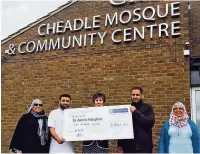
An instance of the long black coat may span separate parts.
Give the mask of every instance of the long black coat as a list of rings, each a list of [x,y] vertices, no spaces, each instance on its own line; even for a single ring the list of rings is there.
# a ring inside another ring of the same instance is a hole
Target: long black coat
[[[118,146],[121,146],[123,149],[125,154],[126,153],[151,153],[152,151],[153,146],[152,135],[152,128],[154,125],[155,121],[155,117],[153,107],[149,104],[144,103],[142,100],[140,102],[130,104],[136,107],[136,110],[132,113],[133,127],[134,135],[134,139],[128,139],[118,140]]]
[[[22,115],[16,127],[9,149],[13,149],[14,148],[23,152],[21,153],[48,153],[49,151],[49,139],[48,141],[44,146],[42,145],[40,139],[38,135],[38,119],[35,117],[30,113],[25,113],[27,114]]]

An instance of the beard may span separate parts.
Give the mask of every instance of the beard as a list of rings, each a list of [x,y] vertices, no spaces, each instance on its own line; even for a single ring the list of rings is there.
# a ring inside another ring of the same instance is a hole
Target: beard
[[[65,105],[60,104],[60,108],[64,110],[65,109],[67,109],[71,106],[69,104],[65,104]]]

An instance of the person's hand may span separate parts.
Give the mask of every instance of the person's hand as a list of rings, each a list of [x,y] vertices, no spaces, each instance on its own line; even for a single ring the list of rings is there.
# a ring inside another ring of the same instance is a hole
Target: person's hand
[[[9,148],[10,153],[15,154],[22,154],[22,151],[15,148],[11,148],[10,150]]]
[[[130,109],[131,112],[134,112],[136,110],[135,106],[131,106]]]
[[[65,139],[64,138],[60,138],[60,136],[57,140],[57,141],[59,144],[63,144],[65,141]]]
[[[18,150],[17,149],[17,154],[22,154],[22,151]]]
[[[123,148],[121,146],[117,146],[117,152],[119,153],[123,153]]]

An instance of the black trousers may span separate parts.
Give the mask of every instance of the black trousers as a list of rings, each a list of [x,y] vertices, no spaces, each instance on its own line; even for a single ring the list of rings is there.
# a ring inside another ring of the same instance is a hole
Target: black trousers
[[[137,145],[132,143],[133,144],[127,144],[124,146],[123,147],[123,152],[126,153],[152,153],[152,148],[151,148],[148,146],[147,146],[144,148],[142,148]]]

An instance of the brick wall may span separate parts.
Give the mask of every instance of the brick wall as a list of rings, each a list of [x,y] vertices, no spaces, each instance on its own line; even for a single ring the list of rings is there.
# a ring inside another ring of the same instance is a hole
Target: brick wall
[[[156,153],[160,129],[165,120],[169,118],[172,105],[177,101],[181,101],[185,103],[189,113],[190,111],[189,82],[189,65],[182,55],[184,42],[188,40],[188,20],[187,16],[188,12],[186,3],[181,1],[181,14],[180,18],[181,24],[181,37],[177,38],[167,37],[151,39],[139,40],[135,42],[115,44],[108,39],[103,46],[98,43],[92,46],[70,49],[66,51],[58,50],[29,54],[12,56],[2,63],[2,118],[1,123],[2,129],[1,133],[2,137],[2,152],[7,152],[13,132],[20,117],[27,110],[33,99],[37,98],[41,98],[45,105],[45,110],[47,114],[58,105],[59,94],[66,92],[72,94],[73,107],[92,106],[92,96],[96,91],[100,91],[104,92],[107,98],[107,105],[129,104],[130,90],[133,85],[141,85],[144,89],[145,101],[153,105],[156,117],[156,122],[153,130],[154,150]],[[135,6],[143,8],[146,6],[153,6],[164,3],[158,2],[139,2],[130,5],[126,4],[121,7],[114,7],[108,2],[78,2],[49,18],[42,23],[50,23],[61,20],[65,21],[69,19],[71,20],[76,18],[91,17],[98,14],[103,15],[117,11],[122,11],[126,9],[133,9]],[[23,41],[40,39],[37,34],[37,29],[37,25],[2,45],[2,51],[8,48],[9,43],[13,43],[17,45]],[[108,33],[115,29],[129,27],[132,25],[120,25],[107,28]],[[115,152],[115,141],[110,141],[110,152]],[[76,142],[76,152],[81,152],[81,142]],[[166,23],[173,19],[167,18]],[[57,36],[50,35],[48,38]],[[139,22],[137,26],[143,23]],[[69,35],[69,32],[64,35]]]
[[[191,9],[189,11],[189,34],[191,46],[191,52],[192,56],[200,56],[200,27],[199,29],[200,25],[200,13],[199,15],[200,7],[200,1],[191,1]]]

